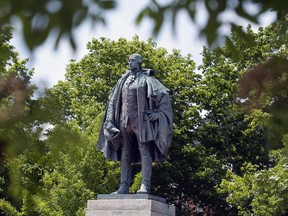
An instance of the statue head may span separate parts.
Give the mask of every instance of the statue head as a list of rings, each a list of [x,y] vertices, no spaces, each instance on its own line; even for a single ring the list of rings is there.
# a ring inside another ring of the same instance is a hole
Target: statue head
[[[143,62],[143,59],[141,55],[137,53],[133,53],[135,54],[131,54],[129,58],[129,59],[133,59],[131,58],[136,59],[137,62],[140,66]]]
[[[137,53],[133,53],[135,54],[131,54],[129,58],[128,63],[129,66],[131,71],[137,71],[141,70],[141,65],[143,61],[143,59],[141,55]]]

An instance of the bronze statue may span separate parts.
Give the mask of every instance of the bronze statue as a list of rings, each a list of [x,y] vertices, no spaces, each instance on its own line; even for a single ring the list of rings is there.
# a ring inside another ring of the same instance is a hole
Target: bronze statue
[[[155,72],[150,69],[142,69],[141,65],[143,61],[142,56],[136,53],[131,55],[128,62],[130,68],[118,81],[110,93],[105,115],[98,142],[98,149],[104,153],[105,157],[111,160],[120,161],[121,175],[121,183],[119,189],[111,194],[128,194],[131,181],[131,163],[141,163],[142,179],[141,186],[137,193],[150,193],[152,168],[152,162],[165,160],[171,143],[172,135],[172,110],[169,96],[168,89],[154,77]]]

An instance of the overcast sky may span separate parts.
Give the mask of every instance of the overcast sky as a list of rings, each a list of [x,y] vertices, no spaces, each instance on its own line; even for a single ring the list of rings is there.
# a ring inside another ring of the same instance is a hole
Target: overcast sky
[[[60,80],[64,80],[65,69],[70,59],[74,59],[79,60],[84,57],[86,50],[86,44],[94,38],[106,37],[116,41],[121,37],[131,40],[133,36],[137,34],[141,40],[145,41],[152,36],[151,31],[152,23],[147,19],[140,26],[136,26],[135,21],[136,17],[140,11],[151,0],[139,0],[135,1],[129,0],[124,1],[119,1],[117,9],[113,10],[105,15],[107,26],[96,25],[92,28],[90,23],[86,23],[75,31],[76,41],[78,47],[76,53],[71,49],[68,42],[60,42],[60,46],[57,50],[53,50],[54,44],[50,39],[34,51],[32,56],[23,45],[22,37],[16,27],[14,34],[14,38],[11,42],[19,53],[21,58],[30,58],[29,68],[35,68],[35,73],[33,77],[33,83],[36,83],[39,88],[54,86]],[[152,39],[157,43],[158,47],[165,47],[170,53],[172,49],[180,49],[183,55],[192,54],[193,58],[197,65],[201,64],[201,52],[205,42],[198,37],[198,30],[192,23],[186,13],[178,15],[177,30],[177,34],[175,37],[172,33],[170,23],[165,23],[158,37]],[[272,22],[275,16],[267,14],[261,17],[261,26],[265,26]],[[205,23],[207,14],[202,10],[204,12],[198,13],[198,21]],[[233,18],[233,14],[226,14],[226,17]],[[238,24],[245,26],[249,23],[242,22]],[[229,31],[229,28],[224,27],[222,31]],[[256,30],[259,27],[254,24]]]

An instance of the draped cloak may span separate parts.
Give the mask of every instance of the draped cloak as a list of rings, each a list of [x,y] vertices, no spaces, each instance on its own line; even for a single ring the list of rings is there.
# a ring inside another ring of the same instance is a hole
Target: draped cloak
[[[140,142],[148,143],[153,162],[154,161],[163,161],[167,156],[172,139],[172,125],[173,117],[171,104],[169,94],[169,90],[154,77],[149,74],[156,73],[150,69],[142,70],[142,73],[137,73],[137,90],[138,124]],[[103,122],[98,141],[98,150],[102,151],[105,157],[110,160],[119,161],[121,160],[121,143],[122,141],[120,132],[115,132],[115,128],[119,129],[120,124],[120,120],[122,100],[122,87],[129,75],[129,71],[127,71],[118,81],[110,93]],[[131,163],[141,163],[141,158],[136,137],[131,144]],[[159,117],[157,121],[149,121],[149,115],[154,112],[157,112]],[[119,148],[115,148],[114,142],[118,143]]]

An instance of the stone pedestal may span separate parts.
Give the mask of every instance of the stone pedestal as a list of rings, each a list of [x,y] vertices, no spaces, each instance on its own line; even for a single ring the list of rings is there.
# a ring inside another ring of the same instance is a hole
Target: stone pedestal
[[[97,196],[97,200],[88,200],[87,207],[86,216],[175,216],[175,206],[166,204],[166,200],[160,197],[147,194],[134,194],[116,195],[100,194]]]

